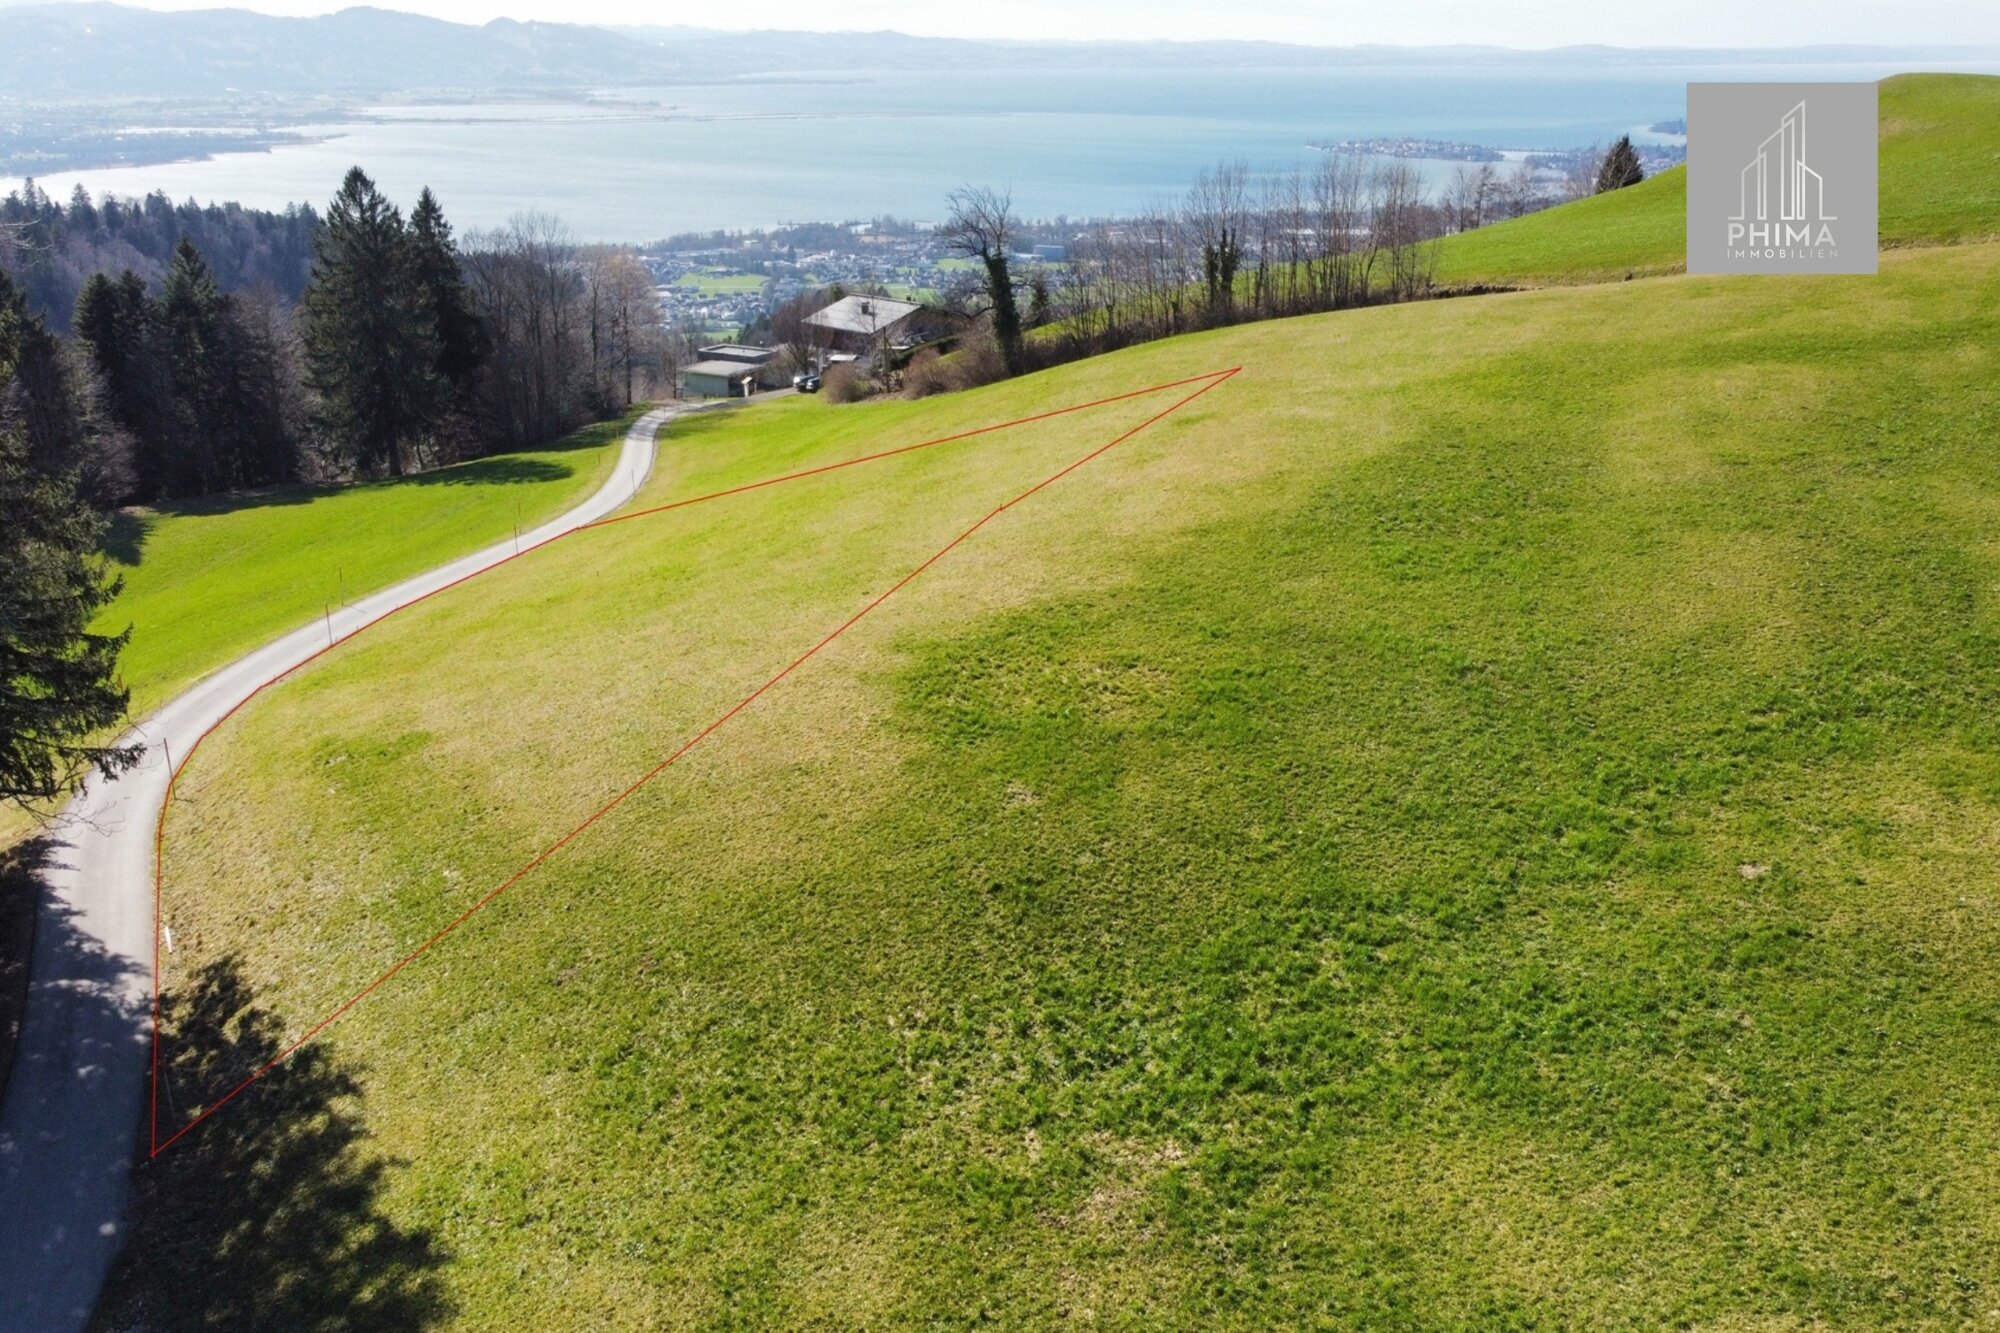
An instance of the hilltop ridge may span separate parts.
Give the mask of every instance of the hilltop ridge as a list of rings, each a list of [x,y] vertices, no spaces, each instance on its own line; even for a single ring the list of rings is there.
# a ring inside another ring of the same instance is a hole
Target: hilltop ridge
[[[1994,126],[2000,126],[2000,75],[1910,73],[1880,82],[1879,233],[1884,248],[2000,238],[2000,159],[1994,152]],[[1686,254],[1686,173],[1679,166],[1633,186],[1446,238],[1442,246],[1439,281],[1447,286],[1516,285],[1599,281],[1681,271]]]

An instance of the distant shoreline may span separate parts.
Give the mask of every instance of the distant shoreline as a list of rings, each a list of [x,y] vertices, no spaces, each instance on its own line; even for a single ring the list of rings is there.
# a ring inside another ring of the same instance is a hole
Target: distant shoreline
[[[32,161],[19,158],[0,158],[0,181],[39,181],[50,176],[86,172],[161,167],[209,162],[221,157],[268,154],[277,149],[314,146],[344,137],[338,134],[311,135],[288,133],[256,136],[231,135],[190,152],[184,143],[179,151],[125,153],[111,157],[43,155]],[[135,135],[134,140],[169,136]]]
[[[1651,171],[1671,164],[1679,144],[1651,144],[1651,127],[1681,114],[1686,84],[1730,71],[1696,64],[1680,69],[1598,71],[1552,84],[1531,72],[1492,80],[1473,105],[1440,94],[1446,74],[1194,71],[1175,79],[1108,73],[1079,84],[1053,71],[1031,78],[904,70],[864,83],[710,81],[644,88],[608,82],[578,93],[413,90],[396,97],[252,98],[195,105],[149,97],[26,108],[10,102],[0,140],[0,194],[31,173],[42,190],[225,201],[271,210],[326,200],[353,164],[404,197],[430,187],[465,231],[500,229],[523,212],[557,216],[580,243],[626,244],[666,235],[769,227],[789,219],[936,219],[949,190],[978,179],[1010,187],[1017,216],[1056,220],[1140,215],[1160,199],[1176,198],[1215,163],[1239,163],[1258,179],[1299,170],[1336,144],[1412,168],[1435,193],[1461,173],[1562,170],[1552,161],[1629,134]]]

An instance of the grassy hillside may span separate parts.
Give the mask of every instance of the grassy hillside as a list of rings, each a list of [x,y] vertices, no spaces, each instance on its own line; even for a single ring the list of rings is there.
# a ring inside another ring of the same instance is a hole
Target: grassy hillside
[[[1558,282],[1597,282],[1621,279],[1628,273],[1643,275],[1679,271],[1685,260],[1686,172],[1679,166],[1630,187],[1445,238],[1441,245],[1437,282],[1448,286],[1519,285]]]
[[[110,567],[125,586],[92,627],[102,633],[133,630],[119,667],[132,696],[130,714],[137,720],[209,671],[337,605],[499,540],[520,525],[525,530],[567,508],[602,482],[616,460],[619,442],[637,412],[620,421],[589,426],[542,451],[494,457],[397,480],[351,486],[278,488],[250,495],[196,499],[117,514],[105,542]],[[14,845],[35,827],[32,817],[13,807],[0,807],[0,850]]]
[[[807,399],[675,428],[653,493],[658,499],[1234,363],[1243,376],[998,520],[338,1024],[291,1066],[142,1171],[140,1223],[103,1320],[174,1328],[205,1298],[251,1325],[339,1309],[348,1326],[1043,1325],[1087,1317],[1112,1327],[1959,1326],[1990,1315],[2000,1284],[2000,1072],[1991,1055],[2000,1009],[2000,732],[2000,463],[2000,245],[1888,254],[1881,277],[1790,283],[1676,279],[1369,310],[1167,341],[963,396],[845,409]],[[191,768],[168,839],[171,1116],[202,1105],[993,504],[1156,409],[1130,403],[590,534],[403,616],[239,716]],[[178,1014],[228,1019],[226,1046]]]
[[[1914,75],[1885,80],[1880,91],[1881,145],[1880,154],[1881,232],[1885,245],[1933,244],[2000,237],[2000,77],[1977,75]]]
[[[503,538],[519,523],[524,530],[563,510],[604,481],[633,414],[622,421],[590,426],[540,452],[499,456],[391,481],[331,488],[283,488],[246,496],[180,502],[121,514],[107,541],[113,569],[125,580],[122,594],[98,619],[99,633],[132,627],[132,640],[120,663],[139,717],[209,670],[339,604]]]
[[[1898,76],[1880,86],[1880,237],[1886,247],[2000,237],[2000,149],[1993,128],[2000,123],[2000,76],[1927,74]],[[1438,280],[1449,285],[1587,282],[1680,270],[1685,263],[1686,171],[1676,168],[1634,187],[1449,238],[1443,246]]]

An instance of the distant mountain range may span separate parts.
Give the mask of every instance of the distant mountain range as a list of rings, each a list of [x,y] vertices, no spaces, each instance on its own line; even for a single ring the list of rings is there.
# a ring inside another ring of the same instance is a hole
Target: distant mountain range
[[[666,52],[601,28],[500,20],[477,27],[373,8],[354,8],[314,18],[275,17],[242,10],[159,12],[102,3],[76,3],[0,8],[0,89],[22,98],[117,95],[213,97],[229,93],[336,95],[434,89],[576,88],[665,76],[675,69]]]
[[[602,27],[502,20],[475,27],[375,8],[353,8],[323,17],[290,18],[226,9],[166,13],[105,3],[9,4],[0,0],[0,97],[34,101],[106,97],[214,97],[245,93],[342,97],[392,92],[511,91],[545,92],[805,73],[1004,67],[1071,68],[1289,65],[1295,67],[1465,62],[1636,62],[1769,60],[1773,53],[1577,47],[1545,53],[1477,47],[1312,47],[1263,42],[1042,42],[933,39],[894,33],[721,32],[687,27]],[[1995,50],[1828,47],[1785,51],[1784,59],[1936,61],[1993,58]]]

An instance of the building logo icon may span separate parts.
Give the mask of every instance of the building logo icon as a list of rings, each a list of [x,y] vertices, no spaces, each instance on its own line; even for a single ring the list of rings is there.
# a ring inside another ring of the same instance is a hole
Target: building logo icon
[[[1692,273],[1873,273],[1876,266],[1876,90],[1873,84],[1744,84],[1690,84],[1688,126],[1688,270]]]
[[[1731,221],[1834,221],[1834,216],[1824,211],[1824,178],[1805,162],[1805,101],[1800,102],[1784,115],[1778,128],[1758,146],[1757,155],[1741,173],[1741,206]]]

